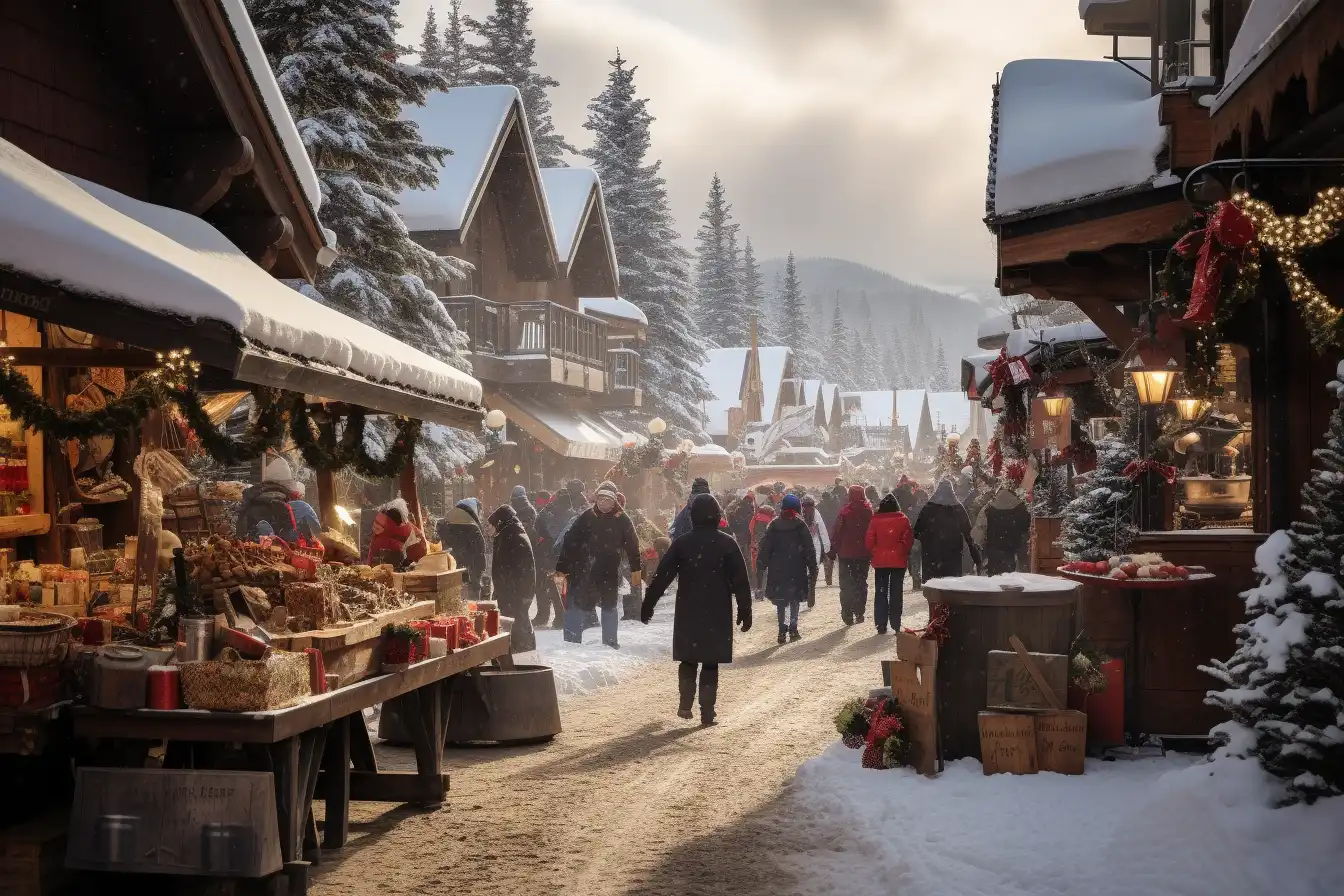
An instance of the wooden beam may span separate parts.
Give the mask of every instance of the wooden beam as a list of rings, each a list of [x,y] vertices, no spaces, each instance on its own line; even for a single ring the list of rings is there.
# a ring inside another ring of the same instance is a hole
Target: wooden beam
[[[131,348],[125,349],[64,349],[9,347],[8,353],[14,366],[51,367],[111,367],[138,370],[153,369],[159,366],[155,353],[147,350]]]
[[[1174,227],[1191,215],[1191,208],[1183,199],[1040,232],[1000,239],[1001,268],[1047,261],[1062,261],[1070,252],[1099,251],[1116,244],[1145,244],[1163,241],[1169,237],[1174,241]]]
[[[1135,339],[1134,327],[1113,303],[1096,295],[1056,293],[1056,298],[1072,302],[1092,320],[1121,352],[1127,350]]]
[[[170,154],[176,165],[172,175],[160,181],[156,193],[162,204],[199,216],[209,210],[226,195],[234,179],[252,170],[255,164],[255,154],[252,144],[246,137],[233,133],[199,133],[182,135],[175,140]]]
[[[282,215],[268,217],[254,216],[232,216],[213,222],[218,229],[264,270],[273,268],[280,252],[290,247],[294,241],[294,228],[289,219]]]

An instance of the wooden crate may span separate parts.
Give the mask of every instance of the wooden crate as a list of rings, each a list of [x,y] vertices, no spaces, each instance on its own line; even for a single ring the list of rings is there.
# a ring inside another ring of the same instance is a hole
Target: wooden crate
[[[997,712],[979,712],[978,719],[981,742],[981,758],[984,775],[1004,773],[1017,774],[1036,774],[1038,770],[1037,746],[1035,725],[1033,715]]]
[[[310,647],[321,650],[326,672],[339,676],[339,686],[344,686],[378,673],[379,667],[378,647],[382,631],[387,625],[429,618],[436,615],[436,604],[432,601],[419,601],[407,607],[386,612],[344,627],[274,636],[271,643],[278,649],[299,652]]]
[[[53,812],[0,830],[0,896],[47,896],[63,888],[70,880],[70,874],[63,868],[66,848],[68,819],[65,812]]]
[[[1034,717],[1036,753],[1039,770],[1074,775],[1083,775],[1087,735],[1087,715],[1072,709],[1038,714]]]
[[[1017,710],[1030,709],[1051,709],[1050,704],[1014,651],[990,650],[988,654],[987,673],[987,707]],[[1060,654],[1028,653],[1061,703],[1066,699],[1069,667],[1068,657]]]
[[[420,600],[434,600],[438,613],[456,615],[465,611],[462,601],[462,589],[465,573],[463,567],[451,571],[433,572],[409,572],[402,575],[401,586],[408,593]]]

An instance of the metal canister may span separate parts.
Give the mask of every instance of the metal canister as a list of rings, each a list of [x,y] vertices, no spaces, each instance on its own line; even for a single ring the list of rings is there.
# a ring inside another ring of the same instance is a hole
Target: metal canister
[[[140,819],[134,816],[118,815],[105,815],[98,818],[96,823],[97,845],[98,854],[102,861],[112,864],[121,864],[135,861],[138,857],[137,838]]]
[[[179,625],[179,641],[185,645],[183,660],[189,662],[209,660],[214,637],[214,620],[210,618],[181,618]]]
[[[202,857],[205,870],[215,873],[242,873],[252,864],[252,848],[255,837],[252,827],[240,824],[218,823],[207,823],[202,826]]]

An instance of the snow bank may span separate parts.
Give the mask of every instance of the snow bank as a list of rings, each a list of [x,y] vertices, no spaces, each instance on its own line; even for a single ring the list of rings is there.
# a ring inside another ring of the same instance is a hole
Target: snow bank
[[[1151,96],[1145,79],[1115,62],[1075,60],[1018,60],[1003,69],[999,96],[1000,122],[994,162],[996,181],[994,214],[1005,215],[1153,182],[1159,174],[1155,160],[1167,142],[1167,129],[1159,123],[1160,96]]]
[[[858,752],[836,744],[800,767],[790,792],[790,821],[815,847],[785,860],[800,877],[797,896],[891,896],[1131,896],[1321,896],[1338,891],[1338,853],[1344,845],[1344,800],[1325,800],[1312,807],[1269,808],[1276,789],[1254,762],[1226,761],[1209,764],[1183,757],[1115,762],[1088,760],[1085,775],[984,776],[976,760],[956,760],[935,780],[905,770],[871,771],[860,768]]]
[[[1020,586],[1029,592],[1043,592],[1066,591],[1075,589],[1079,586],[1072,581],[1058,577],[1027,573],[1009,573],[991,577],[975,576],[948,577],[931,580],[925,583],[926,587],[946,590],[984,592],[998,592],[1002,590],[1001,585]]]
[[[99,185],[55,171],[8,142],[0,138],[0,264],[75,292],[111,297],[125,303],[193,321],[204,319],[221,322],[262,348],[313,360],[378,381],[387,381],[451,399],[480,403],[482,387],[474,378],[405,345],[394,338],[304,296],[267,274],[210,224],[192,215],[136,200]]]
[[[618,298],[579,298],[580,312],[587,314],[599,314],[609,317],[633,320],[647,326],[648,320],[643,311],[633,303],[626,299]]]
[[[1212,111],[1216,113],[1292,33],[1321,0],[1254,0],[1246,13],[1230,52],[1223,88],[1214,100]]]

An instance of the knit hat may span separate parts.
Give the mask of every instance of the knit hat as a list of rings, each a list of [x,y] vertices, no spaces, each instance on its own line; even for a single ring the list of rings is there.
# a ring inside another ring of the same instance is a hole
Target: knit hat
[[[802,503],[799,497],[793,494],[788,494],[783,498],[781,507],[783,511],[792,511],[797,512],[801,511]]]
[[[696,477],[693,481],[691,489],[691,495],[706,494],[710,494],[710,485],[707,479],[703,477]]]
[[[594,497],[608,497],[613,501],[619,501],[620,494],[617,486],[612,481],[603,481],[599,486]]]
[[[513,499],[527,497],[527,490],[525,486],[521,485],[517,485],[512,489],[511,496]]]

